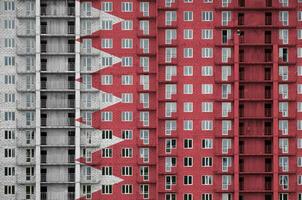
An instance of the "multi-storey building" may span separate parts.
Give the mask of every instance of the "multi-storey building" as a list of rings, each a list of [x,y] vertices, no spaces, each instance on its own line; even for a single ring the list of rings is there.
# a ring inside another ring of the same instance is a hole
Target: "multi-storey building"
[[[15,200],[119,200],[144,200],[302,200],[302,77],[302,0],[87,0],[1,0],[0,5],[0,85],[0,146],[0,153],[2,160],[0,164],[0,199]]]

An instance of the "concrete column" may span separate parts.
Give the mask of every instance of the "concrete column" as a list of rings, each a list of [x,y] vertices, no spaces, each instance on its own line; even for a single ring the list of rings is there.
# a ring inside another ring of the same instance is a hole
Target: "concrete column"
[[[80,38],[80,1],[75,1],[75,38],[76,40]],[[75,75],[76,79],[80,77],[80,42],[76,41],[75,44]],[[76,161],[75,168],[75,179],[76,183],[75,184],[75,195],[76,199],[80,198],[81,193],[80,190],[80,163]],[[80,82],[76,81],[75,86],[75,104],[76,108],[75,113],[75,117],[76,119],[80,117]],[[80,123],[76,121],[75,126],[76,124],[75,137],[75,159],[80,158]]]
[[[36,106],[36,129],[35,138],[36,142],[35,157],[36,161],[35,159],[36,164],[35,169],[36,184],[35,191],[36,200],[40,200],[41,195],[40,194],[40,179],[41,181],[40,174],[40,0],[36,0],[36,21],[35,19],[36,27],[36,38],[35,36],[36,42],[36,70],[35,74],[36,80],[35,82],[36,86],[35,92]]]

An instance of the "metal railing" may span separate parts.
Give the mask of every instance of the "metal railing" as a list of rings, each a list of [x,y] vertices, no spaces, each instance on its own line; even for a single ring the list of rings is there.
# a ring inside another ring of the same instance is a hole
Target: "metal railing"
[[[41,7],[40,12],[41,16],[55,16],[59,17],[70,16],[74,16],[75,14],[75,8],[73,7],[66,7],[66,8],[65,12],[61,12],[61,13],[56,12],[56,10],[49,9],[46,7]]]
[[[49,120],[46,118],[41,118],[41,126],[74,126],[75,124],[75,119],[73,118],[69,118],[65,119],[67,118],[56,119],[55,121],[53,120]]]
[[[65,53],[74,53],[75,51],[75,44],[71,44],[56,46],[44,44],[41,44],[41,53],[58,53],[56,54]]]

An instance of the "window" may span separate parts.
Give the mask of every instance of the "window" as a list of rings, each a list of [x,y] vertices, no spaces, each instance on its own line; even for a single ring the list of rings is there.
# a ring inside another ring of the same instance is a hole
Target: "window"
[[[4,167],[4,176],[15,176],[15,167]]]
[[[222,24],[221,22],[222,26],[227,26],[230,21],[231,21],[231,17],[232,13],[231,11],[222,11],[221,16],[222,14]]]
[[[15,193],[15,186],[13,185],[4,185],[4,194],[7,195],[14,195]]]
[[[133,57],[122,57],[122,66],[125,67],[132,67],[133,65]]]
[[[213,102],[203,102],[201,103],[202,107],[201,109],[202,111],[203,112],[213,112]]]
[[[15,64],[15,57],[13,56],[4,56],[4,65],[7,66],[14,66]]]
[[[102,2],[102,10],[106,12],[112,12],[113,10],[113,6],[112,2]]]
[[[126,21],[122,21],[121,24],[121,29],[124,30],[133,30],[133,21],[131,20],[124,20]]]
[[[289,25],[288,20],[289,22],[288,17],[289,16],[288,11],[280,11],[279,14],[279,19],[283,26],[288,26]]]
[[[183,71],[183,75],[186,76],[193,76],[193,66],[184,66]]]
[[[184,185],[192,185],[193,183],[193,176],[191,175],[187,175],[185,176],[184,177]]]
[[[121,121],[126,122],[132,121],[133,119],[133,113],[129,111],[123,111],[125,112],[121,112]]]
[[[121,78],[122,82],[120,83],[123,85],[132,85],[133,83],[133,76],[131,75],[122,75]]]
[[[101,190],[103,194],[112,194],[112,185],[102,185],[102,189]]]
[[[202,176],[201,179],[201,184],[204,185],[212,185],[213,181],[213,177],[209,175],[204,175],[206,176]]]
[[[184,84],[184,92],[182,93],[187,94],[193,94],[193,85],[191,84]]]
[[[101,47],[103,48],[107,48],[105,49],[109,48],[113,48],[113,40],[110,38],[111,39],[107,38],[102,38],[101,41]]]
[[[122,103],[133,103],[133,94],[131,93],[122,93],[121,95],[122,99]]]
[[[108,166],[103,166],[101,169],[101,174],[107,176],[109,176],[113,174],[112,171],[112,167]]]
[[[121,48],[128,49],[134,48],[133,47],[133,40],[131,39],[122,39],[121,42]]]
[[[184,102],[183,107],[184,105],[184,112],[193,112],[193,102]]]
[[[15,75],[5,75],[4,78],[4,84],[15,84]]]
[[[102,85],[112,85],[113,83],[113,76],[111,75],[102,75],[101,77],[101,81]]]
[[[192,149],[193,147],[193,139],[184,139],[184,149]]]
[[[123,184],[121,188],[122,194],[132,194],[132,185],[128,184],[124,185]]]
[[[127,140],[132,140],[133,131],[131,130],[122,130],[121,135],[122,133],[122,139]]]
[[[13,93],[5,93],[4,96],[4,102],[7,103],[14,103],[15,101],[15,94]]]
[[[302,48],[300,47],[298,47],[297,50],[297,57],[300,58],[302,57]]]
[[[297,167],[302,167],[302,157],[297,157]]]
[[[184,29],[184,34],[183,38],[187,40],[193,39],[193,29]]]
[[[302,76],[302,66],[297,66],[297,74],[298,76]]]
[[[133,152],[132,148],[123,148],[121,152],[121,157],[126,158],[131,158],[132,156],[132,152]]]
[[[210,193],[203,193],[201,196],[201,200],[212,200],[212,194]],[[225,200],[224,198],[223,200]]]
[[[297,29],[297,39],[300,40],[302,39],[302,29]]]
[[[202,120],[201,123],[201,130],[205,130],[210,131],[208,130],[213,130],[213,121],[211,120]]]
[[[15,9],[15,2],[10,0],[11,1],[4,1],[4,11],[14,11]]]
[[[113,26],[113,21],[111,20],[107,20],[103,19],[105,20],[101,20],[101,30],[112,30]]]
[[[149,161],[149,148],[140,148],[139,150],[140,154],[140,158],[142,158],[143,162],[144,163],[148,163]]]
[[[10,20],[6,19],[4,21],[4,29],[15,29],[15,20],[11,20],[10,18]]]
[[[185,120],[183,121],[184,125],[184,130],[189,131],[189,130],[193,130],[193,120]]]
[[[12,140],[15,139],[15,131],[13,130],[4,130],[4,139],[8,140]]]
[[[176,11],[166,11],[165,14],[165,25],[169,26],[173,24],[171,23],[174,21],[176,21],[177,17]]]
[[[202,48],[202,56],[201,54],[202,58],[212,58],[213,56],[213,48]]]
[[[143,14],[143,16],[149,16],[149,2],[140,2],[140,12],[144,13]]]
[[[193,58],[193,48],[184,48],[184,58]]]
[[[101,96],[101,102],[104,103],[109,103],[113,102],[113,95],[109,93],[102,93]]]
[[[213,12],[211,11],[203,11],[202,14],[202,21],[213,21]]]
[[[212,149],[213,147],[213,140],[211,139],[203,139],[201,142],[201,148],[204,149]]]
[[[148,145],[149,143],[149,130],[140,130],[140,140],[142,140],[144,145]]]
[[[15,156],[15,149],[13,148],[4,148],[4,157],[7,158],[14,158]]]
[[[213,67],[211,66],[202,66],[201,69],[201,75],[204,76],[213,76]]]
[[[205,40],[209,40],[213,39],[213,30],[211,29],[202,29],[202,31],[201,38]]]
[[[7,48],[11,48],[15,47],[15,39],[13,38],[5,38],[4,41],[4,47]]]
[[[302,138],[297,138],[297,147],[298,149],[302,149]]]
[[[202,89],[201,93],[204,94],[213,94],[213,85],[211,84],[202,84],[201,87],[202,85]]]
[[[183,200],[193,200],[193,194],[185,193],[184,196]]]
[[[83,2],[82,4],[81,2],[82,11],[83,11],[82,15],[85,16],[91,16],[92,12],[91,13],[92,3],[90,2]]]
[[[110,148],[106,148],[102,149],[102,157],[105,158],[111,158],[113,153],[113,150]]]
[[[184,167],[192,167],[193,165],[193,158],[191,157],[184,157]]]
[[[5,112],[4,113],[4,121],[15,121],[15,112],[7,111]]]
[[[112,139],[112,130],[102,130],[101,133],[101,134],[102,137],[100,138],[105,139]]]
[[[183,17],[184,15],[184,21],[193,21],[193,12],[191,11],[184,11],[183,15],[184,13]]]
[[[302,11],[298,11],[297,14],[297,19],[298,21],[302,21]]]
[[[121,11],[124,12],[132,12],[133,8],[133,3],[131,2],[122,2],[121,5]]]
[[[121,175],[124,176],[132,176],[133,172],[132,167],[130,166],[123,166],[121,169]]]
[[[212,167],[213,161],[212,162],[212,157],[202,157],[201,164],[202,167]]]
[[[297,178],[297,183],[298,185],[302,185],[302,176],[300,175],[298,175]]]
[[[112,121],[113,115],[113,113],[109,111],[105,111],[101,112],[101,120],[104,121]]]

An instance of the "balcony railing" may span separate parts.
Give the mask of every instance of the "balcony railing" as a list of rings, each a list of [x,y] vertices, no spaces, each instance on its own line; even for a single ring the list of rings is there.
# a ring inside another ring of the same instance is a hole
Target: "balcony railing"
[[[56,81],[58,82],[52,81],[42,81],[40,82],[41,84],[41,89],[75,89],[75,82],[73,81]]]
[[[68,156],[56,155],[41,155],[41,163],[46,164],[60,164],[75,163],[75,155],[73,154],[69,154]]]
[[[73,118],[68,118],[56,119],[55,121],[53,120],[47,120],[47,118],[41,118],[41,126],[74,126],[75,124],[75,119]]]
[[[55,176],[55,174],[49,173],[48,177],[47,174],[48,173],[41,173],[41,182],[45,183],[46,182],[75,182],[75,173],[68,173],[67,177],[66,174],[62,175],[61,173],[59,176]],[[51,178],[48,178],[49,177]]]
[[[63,27],[62,30],[58,30],[49,26],[45,25],[41,25],[41,34],[49,34],[60,35],[75,34],[75,26],[73,25],[68,25],[67,29],[66,31],[66,27]]]
[[[74,53],[75,51],[75,44],[71,44],[58,46],[53,46],[45,44],[41,44],[41,53],[52,53],[56,54],[65,53]]]
[[[75,198],[75,193],[73,192],[42,192],[40,193],[41,195],[41,200],[74,200]]]
[[[66,8],[65,12],[57,12],[56,10],[48,9],[48,8],[43,6],[40,10],[41,16],[46,16],[59,17],[70,16],[74,16],[75,14],[75,8],[73,7],[66,7]]]
[[[66,100],[59,99],[55,101],[45,99],[41,99],[41,108],[74,108],[75,106],[75,101],[74,99],[70,99]]]

